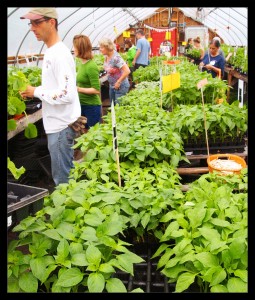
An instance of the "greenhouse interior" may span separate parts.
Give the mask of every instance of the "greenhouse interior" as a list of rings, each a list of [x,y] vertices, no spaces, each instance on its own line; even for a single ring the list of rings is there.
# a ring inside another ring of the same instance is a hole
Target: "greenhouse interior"
[[[8,68],[7,98],[7,293],[248,293],[248,11],[248,7],[7,7],[7,64]]]

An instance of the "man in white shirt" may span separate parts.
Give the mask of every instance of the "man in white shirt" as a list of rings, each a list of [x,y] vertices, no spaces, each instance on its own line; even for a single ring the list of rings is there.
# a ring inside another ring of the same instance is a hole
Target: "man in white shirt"
[[[73,166],[74,152],[72,148],[76,135],[76,131],[69,125],[76,121],[81,115],[81,109],[76,84],[76,72],[74,59],[70,51],[67,47],[61,40],[58,34],[58,17],[56,9],[51,7],[37,7],[32,9],[20,19],[30,19],[30,29],[35,35],[38,41],[42,41],[47,45],[42,66],[42,85],[38,87],[28,86],[25,91],[19,92],[24,99],[36,97],[42,101],[42,115],[44,128],[47,135],[48,147],[51,158],[52,177],[56,185],[68,182],[70,170]]]

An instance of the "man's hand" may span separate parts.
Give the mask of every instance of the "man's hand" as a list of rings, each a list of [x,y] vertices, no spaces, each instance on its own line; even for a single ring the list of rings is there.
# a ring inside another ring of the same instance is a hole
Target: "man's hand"
[[[29,98],[33,98],[34,96],[34,92],[36,88],[37,87],[35,87],[28,85],[26,89],[27,90],[21,91],[19,92],[22,98],[24,99]]]

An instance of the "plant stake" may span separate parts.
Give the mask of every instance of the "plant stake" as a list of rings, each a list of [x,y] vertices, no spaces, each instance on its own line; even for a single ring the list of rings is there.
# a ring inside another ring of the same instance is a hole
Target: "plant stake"
[[[209,148],[207,132],[206,123],[206,116],[204,104],[203,91],[203,86],[207,84],[208,82],[207,78],[205,78],[198,82],[197,87],[199,89],[201,89],[202,100],[202,104],[204,116],[204,123],[206,139],[207,150],[208,158],[210,154],[209,153]]]
[[[111,101],[111,109],[112,123],[113,141],[113,151],[115,152],[117,165],[118,177],[119,188],[120,187],[121,187],[120,167],[119,162],[118,146],[117,139],[116,123],[115,112],[114,105],[114,101]]]

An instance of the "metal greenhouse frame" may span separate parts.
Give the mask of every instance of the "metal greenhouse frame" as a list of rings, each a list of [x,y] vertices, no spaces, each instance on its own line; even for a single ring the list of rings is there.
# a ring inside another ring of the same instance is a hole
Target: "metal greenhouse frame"
[[[148,18],[157,15],[159,7],[57,7],[59,18],[59,32],[62,39],[69,48],[72,49],[72,39],[75,34],[85,34],[89,36],[94,47],[98,47],[98,41],[105,36],[114,39],[120,35],[131,26]],[[247,46],[248,36],[248,7],[179,7],[180,10],[188,17],[200,22],[218,35],[224,40],[226,44],[233,46]],[[44,53],[45,49],[45,45],[37,42],[33,34],[27,26],[26,20],[20,20],[20,17],[28,11],[30,7],[7,7],[8,56],[14,56],[25,55],[29,53]],[[171,10],[170,6],[163,9]]]

